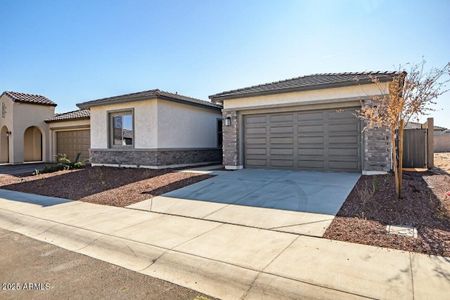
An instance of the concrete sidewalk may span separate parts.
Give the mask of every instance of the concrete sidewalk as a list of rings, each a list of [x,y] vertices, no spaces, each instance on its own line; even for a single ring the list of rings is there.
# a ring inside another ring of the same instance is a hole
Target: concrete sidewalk
[[[450,259],[446,258],[348,243],[267,230],[227,224],[219,222],[78,202],[25,194],[0,189],[0,227],[80,253],[184,286],[223,299],[290,299],[307,298],[334,299],[346,298],[411,299],[446,299],[450,292]]]

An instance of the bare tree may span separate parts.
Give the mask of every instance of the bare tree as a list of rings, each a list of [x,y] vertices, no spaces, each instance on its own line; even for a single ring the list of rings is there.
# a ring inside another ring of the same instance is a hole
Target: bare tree
[[[380,95],[372,97],[371,101],[362,107],[358,114],[359,118],[365,120],[366,128],[381,127],[389,128],[392,151],[392,166],[394,175],[397,198],[401,198],[402,176],[403,131],[408,122],[414,119],[418,120],[420,116],[426,115],[433,111],[433,106],[437,98],[448,91],[447,85],[450,81],[448,77],[450,74],[450,62],[441,68],[433,68],[428,71],[424,71],[425,63],[425,59],[419,63],[400,66],[397,73],[388,85],[388,94],[385,87],[376,76],[372,76],[372,82],[376,84],[380,91]]]

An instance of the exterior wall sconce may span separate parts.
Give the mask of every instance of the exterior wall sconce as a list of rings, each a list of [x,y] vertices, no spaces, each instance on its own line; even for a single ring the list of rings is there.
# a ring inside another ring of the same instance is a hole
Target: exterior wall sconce
[[[226,117],[225,120],[225,126],[231,126],[231,117]]]
[[[6,135],[9,136],[11,136],[12,132],[10,131],[6,131]]]

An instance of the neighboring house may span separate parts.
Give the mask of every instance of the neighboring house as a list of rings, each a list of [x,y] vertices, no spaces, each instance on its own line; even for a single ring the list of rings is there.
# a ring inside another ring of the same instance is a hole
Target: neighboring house
[[[209,163],[220,163],[222,155],[221,150],[221,106],[208,102],[156,89],[90,101],[78,104],[79,109],[90,110],[90,133],[91,137],[90,160],[93,165],[146,167],[153,168],[176,167],[191,165],[199,165]]]
[[[223,163],[227,169],[254,168],[273,168],[306,169],[322,171],[354,171],[369,174],[383,173],[391,169],[389,130],[378,128],[363,130],[364,126],[354,113],[363,105],[371,104],[375,95],[388,94],[388,84],[397,73],[393,72],[365,72],[358,73],[317,74],[223,92],[210,96],[212,101],[223,106],[224,125],[223,130]],[[377,78],[378,84],[374,83],[373,78]]]
[[[1,108],[0,125],[0,163],[17,163],[41,161],[46,161],[50,159],[49,153],[50,143],[48,126],[45,120],[54,116],[54,111],[57,104],[43,96],[13,92],[3,92],[0,97]]]
[[[58,154],[65,154],[71,161],[75,161],[78,157],[79,162],[89,160],[90,138],[90,114],[89,110],[78,110],[69,112],[58,114],[51,118],[46,120],[50,131],[50,158],[54,158]]]
[[[57,104],[44,96],[14,92],[4,92],[0,97],[1,112],[0,121],[0,163],[12,163],[14,164],[32,162],[50,162],[55,160],[56,154],[61,153],[67,154],[70,159],[74,160],[80,152],[80,160],[84,160],[89,159],[90,138],[89,133],[90,122],[89,121],[89,111],[77,111],[54,115]]]
[[[82,161],[90,159],[92,165],[125,166],[133,166],[157,168],[197,165],[221,162],[222,154],[221,149],[222,131],[220,106],[204,101],[176,94],[169,93],[158,90],[153,90],[96,100],[78,104],[82,109],[70,112],[55,114],[56,103],[43,96],[13,92],[4,92],[0,98],[1,111],[0,126],[0,163],[50,162],[55,161],[57,154],[66,154],[72,161],[77,158]]]
[[[418,129],[425,128],[423,124],[419,122],[414,122],[410,121],[405,127],[405,129]],[[434,126],[434,131],[435,135],[437,133],[443,132],[447,130],[448,129],[440,126]]]

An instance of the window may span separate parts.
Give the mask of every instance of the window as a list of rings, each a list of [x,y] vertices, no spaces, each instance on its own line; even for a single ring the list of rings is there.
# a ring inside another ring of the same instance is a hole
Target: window
[[[133,111],[123,111],[125,112],[110,113],[109,123],[110,131],[110,147],[133,147],[134,143],[134,129]]]
[[[223,138],[222,123],[222,119],[218,119],[217,122],[217,140],[218,148],[222,148],[223,142]]]

